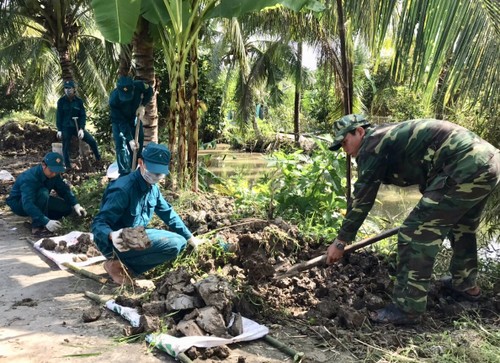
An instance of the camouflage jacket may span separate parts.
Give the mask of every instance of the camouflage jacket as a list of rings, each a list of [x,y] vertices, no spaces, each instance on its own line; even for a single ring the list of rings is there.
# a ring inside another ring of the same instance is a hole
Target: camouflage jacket
[[[473,178],[480,168],[486,164],[498,150],[469,130],[450,122],[431,119],[417,119],[393,124],[389,124],[368,128],[364,137],[356,159],[358,172],[358,178],[354,186],[354,192],[353,199],[338,235],[339,239],[348,242],[353,241],[357,232],[373,205],[381,183],[402,186],[418,185],[421,192],[441,189],[448,183],[459,184]]]

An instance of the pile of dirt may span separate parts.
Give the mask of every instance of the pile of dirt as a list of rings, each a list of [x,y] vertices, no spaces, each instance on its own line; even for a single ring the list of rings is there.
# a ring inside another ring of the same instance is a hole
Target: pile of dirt
[[[212,239],[216,247],[199,250],[196,265],[198,276],[204,272],[210,276],[218,276],[228,282],[235,294],[233,312],[255,320],[265,325],[276,324],[283,326],[305,322],[297,328],[300,334],[317,334],[322,340],[326,338],[318,332],[327,331],[335,336],[326,337],[330,344],[344,351],[346,343],[350,348],[351,353],[360,358],[366,354],[366,345],[352,343],[357,340],[394,350],[410,341],[416,331],[452,328],[452,320],[469,311],[486,321],[495,319],[500,311],[499,297],[487,296],[476,302],[461,301],[447,295],[439,283],[434,283],[429,294],[427,312],[418,326],[404,329],[396,329],[391,325],[373,325],[369,319],[370,313],[389,304],[394,280],[392,263],[384,258],[368,251],[355,252],[347,255],[336,265],[315,267],[292,277],[275,279],[274,271],[323,254],[327,246],[303,237],[294,226],[290,226],[280,220],[272,221],[253,220],[220,230]],[[178,282],[180,271],[169,271],[157,281],[155,291],[149,295],[147,300],[136,302],[136,306],[144,310],[144,306],[166,303],[165,286],[171,286],[172,279]],[[161,325],[170,327],[169,332],[177,332],[175,325],[187,315],[192,314],[199,307],[193,306],[183,310],[163,312],[156,315]],[[195,274],[183,272],[185,282],[196,280]],[[221,245],[217,246],[222,240],[227,244]]]
[[[50,127],[39,122],[28,122],[21,124],[14,120],[10,120],[0,127],[0,150],[4,153],[8,154],[43,153],[52,150],[52,142],[57,142],[56,131]]]

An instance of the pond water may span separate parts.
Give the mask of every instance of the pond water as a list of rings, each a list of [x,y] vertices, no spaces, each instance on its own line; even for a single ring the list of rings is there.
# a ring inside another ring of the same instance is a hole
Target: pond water
[[[229,145],[221,144],[223,145],[217,145],[216,149],[199,150],[199,158],[202,164],[207,166],[207,169],[214,173],[215,175],[224,179],[234,175],[239,174],[249,180],[254,180],[260,177],[264,173],[267,168],[267,163],[264,154],[258,153],[238,152],[240,151],[229,150]]]

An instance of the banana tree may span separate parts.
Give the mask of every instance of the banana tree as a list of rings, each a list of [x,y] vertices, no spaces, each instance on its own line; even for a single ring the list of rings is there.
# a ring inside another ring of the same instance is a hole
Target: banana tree
[[[189,104],[186,89],[186,65],[190,62],[196,62],[195,49],[200,30],[204,24],[212,19],[222,17],[227,18],[236,17],[246,13],[259,10],[265,7],[281,4],[297,11],[305,6],[317,4],[315,0],[158,0],[141,1],[130,0],[93,0],[93,5],[96,17],[96,21],[105,38],[111,41],[122,43],[129,43],[132,39],[139,17],[142,16],[157,27],[163,48],[166,66],[168,70],[171,96],[169,115],[169,146],[177,163],[177,181],[180,187],[184,187],[187,181],[185,165],[189,165],[188,175],[190,176],[192,189],[197,190],[197,145],[193,142],[187,142],[187,128],[191,139],[198,133],[198,102],[197,97],[191,97]],[[196,68],[192,67],[191,72],[191,85],[197,85],[197,77]],[[186,153],[187,145],[191,150]]]

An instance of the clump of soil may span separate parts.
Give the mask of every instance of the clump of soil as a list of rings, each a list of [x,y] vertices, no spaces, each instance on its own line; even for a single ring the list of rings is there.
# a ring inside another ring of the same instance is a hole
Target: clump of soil
[[[99,319],[102,313],[102,311],[101,307],[97,306],[92,306],[92,307],[86,310],[82,313],[82,318],[83,322],[88,323],[86,322],[91,322],[95,321]]]
[[[68,247],[68,252],[76,254],[84,254],[88,257],[93,257],[100,256],[101,254],[91,239],[89,234],[83,232],[77,239],[77,243],[72,245]]]
[[[148,248],[151,246],[151,242],[147,236],[145,228],[141,226],[130,228],[123,228],[121,236],[124,246],[128,246],[131,249],[139,250]]]

